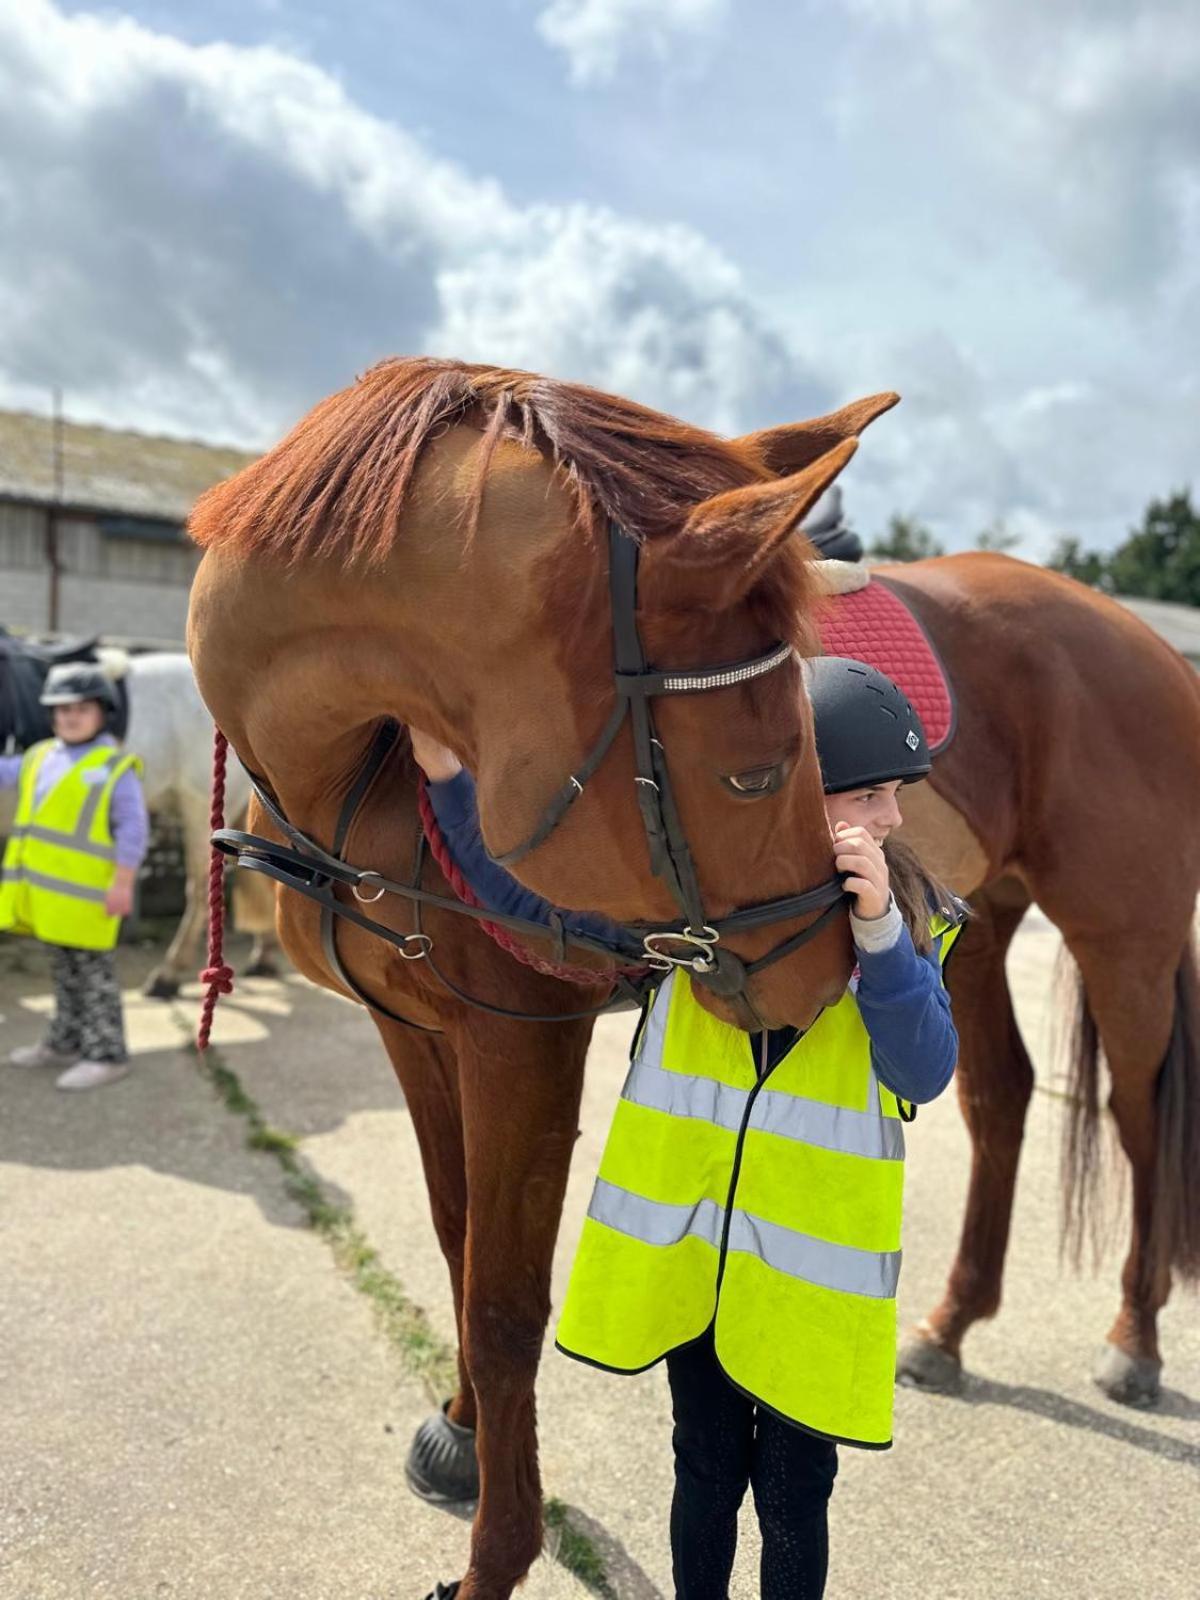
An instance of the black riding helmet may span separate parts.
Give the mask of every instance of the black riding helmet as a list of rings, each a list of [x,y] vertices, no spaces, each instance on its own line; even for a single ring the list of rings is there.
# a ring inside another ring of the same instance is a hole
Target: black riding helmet
[[[804,665],[806,685],[814,713],[815,737],[825,793],[836,794],[898,779],[905,783],[919,782],[931,771],[931,758],[921,721],[900,687],[870,664],[847,658],[828,656],[807,660]]]
[[[40,705],[48,707],[96,700],[109,713],[116,711],[118,703],[113,683],[106,673],[97,665],[85,662],[58,663],[50,667],[39,700]]]

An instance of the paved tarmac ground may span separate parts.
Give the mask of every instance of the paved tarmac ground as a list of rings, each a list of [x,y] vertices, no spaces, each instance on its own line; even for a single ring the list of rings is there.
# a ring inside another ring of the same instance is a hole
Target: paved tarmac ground
[[[246,1123],[221,1100],[180,1043],[195,1002],[168,1008],[135,993],[150,952],[121,951],[136,1069],[126,1081],[87,1096],[56,1094],[50,1074],[0,1067],[0,1600],[414,1600],[464,1569],[466,1522],[418,1503],[404,1487],[402,1460],[430,1399],[288,1193],[277,1157],[246,1146]],[[1200,1591],[1200,1300],[1177,1293],[1162,1319],[1166,1388],[1158,1409],[1137,1413],[1110,1403],[1089,1380],[1115,1309],[1124,1221],[1098,1270],[1073,1277],[1057,1261],[1057,1151],[1062,1117],[1049,1040],[1053,930],[1031,917],[1010,958],[1022,1020],[1040,1074],[1026,1141],[1004,1309],[969,1339],[967,1391],[959,1400],[899,1392],[896,1448],[883,1455],[845,1450],[832,1515],[831,1600],[964,1600],[1072,1595],[1073,1600],[1193,1600]],[[365,1234],[444,1338],[453,1337],[448,1286],[429,1220],[411,1126],[371,1024],[361,1012],[293,978],[244,981],[219,1010],[214,1040],[271,1127],[299,1136],[301,1153],[334,1202],[351,1205]],[[665,1534],[671,1485],[668,1405],[662,1372],[617,1380],[547,1352],[539,1394],[544,1480],[603,1559],[611,1591],[635,1600],[672,1592]],[[952,1096],[922,1112],[911,1134],[902,1318],[910,1322],[938,1298],[957,1235],[966,1176],[966,1139]],[[583,1127],[559,1249],[559,1294],[624,1066],[630,1018],[602,1023],[589,1065]],[[0,1051],[37,1038],[49,1003],[41,960],[0,946]],[[532,1600],[586,1593],[558,1562],[540,1560],[523,1591]],[[747,1513],[733,1600],[757,1595],[755,1527]]]

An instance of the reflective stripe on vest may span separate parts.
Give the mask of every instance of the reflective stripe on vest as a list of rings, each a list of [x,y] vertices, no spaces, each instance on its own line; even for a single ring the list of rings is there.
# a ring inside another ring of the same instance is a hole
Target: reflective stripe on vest
[[[895,1350],[895,1300],[899,1272],[904,1133],[895,1096],[879,1084],[871,1062],[870,1041],[852,993],[827,1010],[761,1080],[752,1054],[755,1038],[715,1019],[697,1003],[686,976],[666,980],[647,1016],[612,1126],[565,1298],[556,1341],[567,1353],[618,1371],[638,1371],[713,1327],[718,1360],[737,1387],[790,1420],[830,1437],[879,1448],[890,1442]],[[958,930],[935,918],[943,961]]]
[[[116,784],[127,770],[141,771],[138,759],[105,745],[79,758],[37,802],[37,780],[43,763],[54,747],[54,741],[46,741],[28,750],[20,775],[17,813],[0,868],[0,928],[68,947],[106,950],[116,943],[120,919],[108,915],[104,904],[116,874],[115,847],[109,824],[111,797]]]
[[[806,1236],[740,1210],[733,1211],[726,1249],[751,1254],[773,1269],[802,1280],[836,1290],[875,1297],[895,1296],[902,1252],[870,1252]],[[587,1215],[616,1230],[658,1247],[676,1244],[689,1235],[703,1239],[715,1248],[720,1246],[726,1211],[705,1198],[692,1207],[654,1202],[598,1179]]]

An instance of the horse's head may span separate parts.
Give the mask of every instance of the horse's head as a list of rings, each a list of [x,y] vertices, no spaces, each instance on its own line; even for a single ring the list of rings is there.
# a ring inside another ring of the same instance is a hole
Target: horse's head
[[[798,531],[801,520],[853,455],[859,430],[895,400],[883,395],[829,418],[746,438],[729,449],[728,462],[742,461],[741,481],[680,507],[674,526],[644,533],[638,562],[637,623],[648,667],[683,675],[762,659],[783,640],[796,650],[782,665],[735,682],[651,699],[654,729],[709,924],[742,909],[827,884],[834,872],[809,708],[798,657],[819,648],[813,619],[821,599],[810,545]],[[545,534],[545,550],[530,567],[501,633],[519,618],[519,634],[491,660],[472,702],[469,741],[460,746],[476,772],[484,837],[494,855],[503,856],[536,837],[549,805],[594,749],[616,706],[607,541],[595,527],[590,538]],[[558,905],[598,910],[623,923],[686,921],[665,876],[655,874],[639,807],[634,738],[628,722],[556,827],[510,866],[522,881]],[[805,1024],[843,992],[853,963],[846,917],[836,914],[812,941],[750,979],[747,1004],[704,996],[713,1009],[735,1021]],[[491,524],[485,495],[477,541],[512,554],[513,540],[503,525],[521,502],[526,530],[548,519],[560,529],[568,510],[548,469],[524,465],[536,489],[526,500],[516,487],[522,467],[514,460]],[[727,944],[747,962],[763,956],[819,917],[817,911],[727,938]],[[489,630],[484,623],[475,637],[482,658]]]
[[[609,395],[524,374],[447,362],[388,362],[317,408],[274,451],[199,502],[191,530],[210,550],[192,593],[192,659],[205,696],[242,754],[314,816],[352,777],[373,722],[382,714],[417,724],[452,746],[476,776],[484,840],[498,857],[527,842],[572,774],[586,772],[581,793],[559,823],[513,860],[514,875],[553,902],[632,923],[683,924],[675,895],[653,868],[639,803],[629,722],[590,772],[587,761],[616,707],[609,549],[612,524],[639,547],[635,617],[648,668],[686,673],[758,659],[784,642],[801,654],[817,649],[812,551],[798,524],[854,452],[857,433],[895,398],[882,396],[829,417],[729,443]],[[770,672],[651,701],[655,727],[706,920],[831,882],[834,868],[800,663],[786,654]],[[836,914],[808,944],[753,977],[735,1021],[806,1024],[843,991],[852,965],[847,919]],[[814,912],[727,938],[742,959],[756,959],[813,920]],[[295,729],[301,715],[323,740],[322,773]]]

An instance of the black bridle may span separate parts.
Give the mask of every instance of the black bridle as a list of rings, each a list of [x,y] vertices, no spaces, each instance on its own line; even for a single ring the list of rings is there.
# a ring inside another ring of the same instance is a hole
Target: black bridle
[[[659,974],[684,966],[696,981],[722,997],[742,996],[748,979],[815,938],[847,900],[840,877],[833,876],[813,888],[733,912],[721,919],[708,919],[672,788],[664,749],[655,732],[650,701],[659,696],[696,693],[736,685],[767,674],[793,658],[792,646],[782,643],[756,658],[717,667],[675,672],[648,669],[636,621],[638,546],[613,523],[609,529],[610,588],[614,645],[615,702],[612,713],[587,756],[547,806],[533,831],[521,844],[493,859],[507,867],[528,856],[549,838],[587,787],[629,716],[632,724],[637,798],[654,874],[664,880],[681,913],[681,926],[621,925],[616,943],[574,931],[476,907],[420,887],[425,841],[421,833],[411,882],[403,883],[342,861],[341,851],[355,814],[400,734],[396,723],[384,723],[343,806],[329,851],[291,825],[265,782],[251,774],[256,794],[291,847],[238,830],[222,829],[213,835],[213,843],[246,867],[262,872],[322,905],[325,950],[339,976],[367,1005],[396,1017],[354,983],[338,959],[332,918],[347,920],[389,941],[406,959],[423,959],[458,998],[505,1016],[527,1016],[482,1003],[458,990],[432,962],[433,940],[420,927],[420,907],[428,905],[508,928],[528,937],[553,939],[560,962],[568,945],[626,963],[635,960]],[[417,926],[412,934],[398,934],[335,897],[335,883],[346,884],[360,903],[371,903],[389,892],[411,901]],[[815,913],[812,923],[748,963],[722,943],[726,938]],[[590,1011],[527,1020],[575,1020],[628,1004],[637,992],[622,978],[615,999]]]

